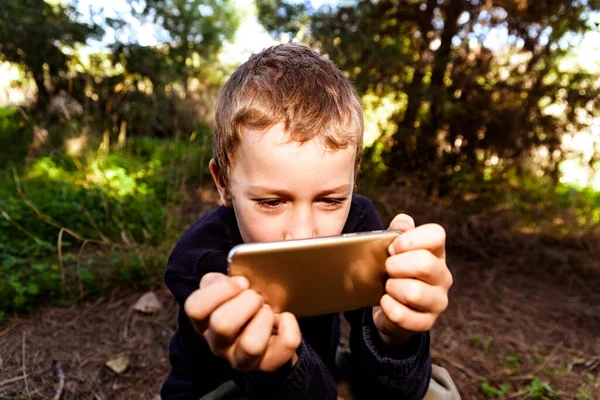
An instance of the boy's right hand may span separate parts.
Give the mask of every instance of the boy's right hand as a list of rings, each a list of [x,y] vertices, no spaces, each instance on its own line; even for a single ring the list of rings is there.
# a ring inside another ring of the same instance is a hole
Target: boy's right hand
[[[302,337],[298,323],[294,315],[290,313],[275,315],[270,307],[264,304],[262,296],[250,289],[248,279],[241,277],[231,277],[218,273],[208,273],[202,278],[199,289],[193,292],[185,302],[184,309],[196,330],[205,337],[212,352],[216,355],[227,359],[233,368],[242,371],[258,370],[268,372],[276,371],[291,360],[293,366],[298,358],[296,352]]]

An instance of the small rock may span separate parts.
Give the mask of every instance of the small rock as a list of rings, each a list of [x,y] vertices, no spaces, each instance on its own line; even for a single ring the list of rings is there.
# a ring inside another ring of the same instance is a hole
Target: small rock
[[[121,374],[126,371],[129,365],[129,360],[127,357],[123,356],[119,356],[119,357],[110,360],[106,362],[106,365],[118,374]]]
[[[134,306],[134,310],[139,311],[143,313],[153,313],[158,311],[162,309],[163,307],[161,303],[153,292],[148,292],[141,296],[137,301]]]

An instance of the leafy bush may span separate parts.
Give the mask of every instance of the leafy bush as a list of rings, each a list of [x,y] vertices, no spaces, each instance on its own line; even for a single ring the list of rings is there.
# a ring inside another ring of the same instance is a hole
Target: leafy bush
[[[145,286],[156,280],[165,264],[169,249],[179,235],[167,233],[167,205],[182,201],[186,186],[206,175],[210,143],[200,138],[190,141],[137,138],[131,141],[122,149],[107,154],[100,152],[73,157],[57,150],[51,155],[38,158],[21,173],[14,169],[0,170],[0,311],[27,311],[41,301],[70,302],[87,293],[101,292],[124,282]],[[80,259],[78,250],[86,239],[89,244],[86,256]],[[62,257],[58,259],[59,243]]]
[[[7,167],[10,163],[18,164],[22,163],[28,152],[32,139],[32,130],[27,126],[26,122],[17,109],[11,108],[4,108],[0,107],[0,144],[0,169]]]

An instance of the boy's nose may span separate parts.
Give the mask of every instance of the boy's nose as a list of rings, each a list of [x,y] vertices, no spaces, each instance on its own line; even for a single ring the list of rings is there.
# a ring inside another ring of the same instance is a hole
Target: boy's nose
[[[313,213],[312,210],[297,210],[291,219],[284,236],[284,240],[303,239],[317,237],[318,234]]]

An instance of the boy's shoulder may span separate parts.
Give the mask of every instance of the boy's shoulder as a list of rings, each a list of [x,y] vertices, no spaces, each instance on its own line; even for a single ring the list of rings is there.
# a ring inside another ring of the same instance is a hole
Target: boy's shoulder
[[[352,198],[352,202],[348,218],[344,228],[343,233],[350,233],[382,229],[381,221],[379,216],[373,205],[372,201],[367,197],[355,193]]]
[[[214,260],[212,268],[216,272],[226,273],[226,265],[224,265],[228,251],[234,246],[242,242],[238,229],[233,209],[221,206],[204,214],[192,224],[180,238],[169,255],[167,270],[188,276],[198,276],[208,271],[200,271],[198,267],[201,260],[208,258]]]

